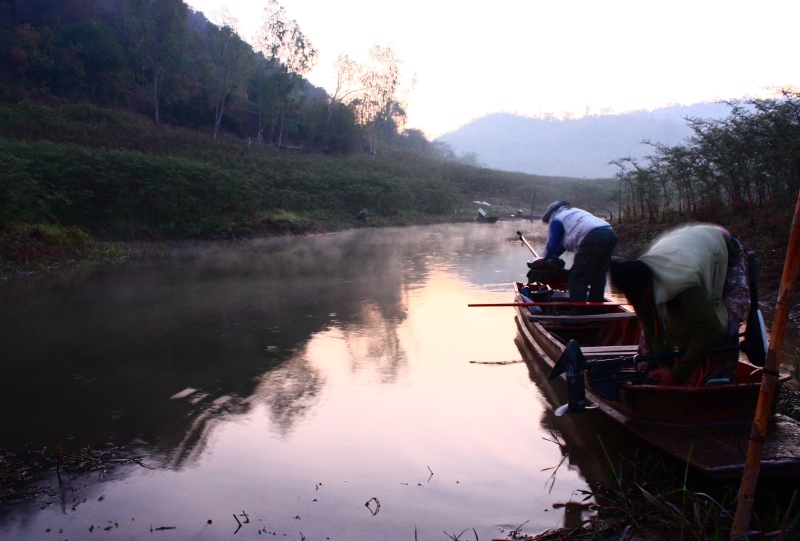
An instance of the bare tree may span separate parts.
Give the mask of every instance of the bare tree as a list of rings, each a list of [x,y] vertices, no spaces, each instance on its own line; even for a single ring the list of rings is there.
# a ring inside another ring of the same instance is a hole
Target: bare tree
[[[142,72],[146,78],[149,74],[154,110],[154,121],[160,123],[160,110],[164,80],[180,63],[182,47],[187,25],[188,9],[183,0],[130,0],[129,11],[134,28],[137,42],[137,51]]]
[[[340,55],[335,63],[336,79],[336,84],[333,93],[329,94],[325,130],[325,138],[326,150],[331,121],[334,113],[338,107],[342,105],[356,93],[365,89],[360,82],[360,73],[361,67],[347,55]]]
[[[227,103],[232,91],[242,82],[244,75],[243,67],[251,51],[250,46],[241,39],[236,31],[237,20],[232,18],[225,9],[219,16],[219,25],[209,25],[206,40],[209,55],[212,81],[211,87],[215,110],[214,139],[217,138]]]
[[[405,105],[401,96],[401,85],[400,60],[391,46],[374,45],[370,48],[368,61],[359,69],[359,79],[363,88],[352,100],[356,110],[358,120],[366,129],[368,147],[372,157],[376,156],[380,143],[389,132],[395,132],[404,125],[406,116]]]
[[[279,121],[277,141],[279,147],[282,143],[284,119],[288,108],[298,101],[293,97],[302,81],[301,75],[308,73],[316,62],[318,54],[295,20],[290,20],[282,6],[275,0],[270,0],[265,8],[262,24],[253,39],[254,48],[262,54],[259,64],[259,73],[257,77],[259,108],[259,127],[258,140],[262,142],[262,135],[268,119],[266,113],[268,89],[269,80],[282,72],[288,75],[288,87],[282,88],[282,92],[273,93],[273,114],[269,117],[274,121]]]

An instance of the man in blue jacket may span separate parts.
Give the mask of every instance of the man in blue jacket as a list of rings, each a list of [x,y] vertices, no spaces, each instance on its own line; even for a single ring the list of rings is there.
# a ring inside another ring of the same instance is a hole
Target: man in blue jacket
[[[611,226],[605,221],[581,209],[573,208],[568,201],[556,201],[549,205],[542,219],[549,227],[544,259],[557,258],[567,250],[575,254],[572,266],[569,271],[568,282],[571,302],[603,302],[606,283],[606,274],[610,264],[613,251],[617,243],[617,237]],[[587,313],[587,310],[573,310],[574,314]]]

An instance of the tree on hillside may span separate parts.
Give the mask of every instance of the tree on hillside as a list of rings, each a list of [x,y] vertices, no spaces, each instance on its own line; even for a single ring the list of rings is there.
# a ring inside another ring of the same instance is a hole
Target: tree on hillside
[[[294,112],[300,101],[300,93],[304,80],[302,76],[312,68],[316,61],[318,54],[295,20],[288,19],[284,9],[276,0],[270,0],[264,11],[262,26],[253,38],[254,49],[262,54],[258,61],[258,72],[253,80],[259,108],[259,122],[257,138],[259,142],[263,141],[263,132],[268,122],[272,122],[275,140],[278,146],[282,146],[286,115]]]
[[[28,90],[49,91],[53,76],[53,69],[56,65],[54,38],[51,30],[47,27],[39,29],[29,24],[21,24],[12,27],[12,31],[7,34],[9,53],[5,62],[19,79],[24,93]]]
[[[232,91],[243,82],[245,72],[244,67],[252,52],[250,46],[241,39],[235,30],[236,22],[223,11],[219,26],[212,24],[208,25],[207,32],[205,37],[210,61],[211,81],[211,88],[215,111],[214,132],[214,139],[217,138],[227,103]]]
[[[360,66],[347,55],[340,55],[337,60],[334,66],[336,74],[336,84],[333,92],[329,94],[326,115],[326,121],[324,133],[326,150],[330,150],[329,146],[328,137],[331,127],[331,123],[335,112],[346,103],[346,101],[354,94],[364,89],[360,81]]]
[[[124,51],[111,29],[101,22],[87,20],[67,27],[56,37],[56,44],[62,52],[60,65],[57,71],[60,87],[66,93],[79,93],[101,98],[108,95],[116,99],[129,78]]]
[[[381,143],[389,133],[396,133],[398,128],[404,124],[406,115],[403,102],[400,96],[401,86],[400,60],[392,47],[375,45],[370,48],[368,61],[360,67],[359,76],[362,90],[356,94],[352,101],[355,107],[358,122],[365,128],[369,153],[375,158]]]
[[[173,72],[177,71],[183,58],[182,52],[188,17],[188,8],[182,0],[130,0],[128,7],[136,43],[136,52],[143,77],[150,87],[155,122],[160,123],[161,106],[165,81]]]

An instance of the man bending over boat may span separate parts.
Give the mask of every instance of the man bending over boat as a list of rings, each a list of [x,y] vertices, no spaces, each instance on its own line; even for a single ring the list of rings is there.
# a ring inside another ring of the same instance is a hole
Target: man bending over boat
[[[741,248],[736,237],[720,226],[708,224],[698,224],[679,228],[659,236],[642,256],[633,261],[610,263],[611,282],[623,292],[633,306],[641,323],[643,333],[639,341],[639,353],[662,353],[683,348],[687,352],[676,361],[647,367],[649,382],[667,386],[703,384],[713,379],[734,380],[738,358],[738,350],[710,353],[715,346],[738,343],[739,327],[749,308],[749,297]]]
[[[575,253],[573,264],[569,271],[568,283],[571,302],[603,302],[606,283],[606,276],[614,249],[617,243],[617,237],[610,224],[588,212],[571,206],[568,201],[557,201],[550,204],[542,218],[543,222],[549,224],[547,241],[544,260],[557,258],[567,250]],[[573,307],[573,314],[582,313]]]

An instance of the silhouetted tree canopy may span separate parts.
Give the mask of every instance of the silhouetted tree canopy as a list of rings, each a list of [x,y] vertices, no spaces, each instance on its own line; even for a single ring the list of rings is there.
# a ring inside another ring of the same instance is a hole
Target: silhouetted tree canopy
[[[215,138],[220,134],[270,145],[338,153],[364,151],[376,155],[380,142],[397,143],[425,154],[436,155],[435,149],[423,133],[402,134],[406,108],[398,94],[400,61],[390,47],[374,46],[370,51],[370,61],[360,65],[348,59],[346,75],[353,84],[329,93],[310,84],[304,77],[317,60],[318,53],[300,27],[275,0],[265,3],[262,26],[249,42],[238,34],[235,19],[209,21],[203,13],[193,11],[181,0],[0,0],[0,99],[10,104],[27,100],[47,103],[55,98],[135,111],[151,117],[154,122],[205,130]]]
[[[654,152],[642,163],[630,158],[621,158],[612,162],[619,166],[617,200],[621,214],[631,217],[645,217],[654,222],[672,212],[695,219],[711,220],[720,213],[746,214],[753,223],[757,216],[775,217],[794,205],[800,186],[800,92],[792,89],[783,89],[779,98],[730,102],[731,115],[723,120],[686,119],[694,134],[684,145],[666,146],[651,142]]]

